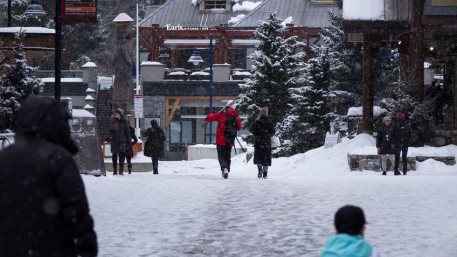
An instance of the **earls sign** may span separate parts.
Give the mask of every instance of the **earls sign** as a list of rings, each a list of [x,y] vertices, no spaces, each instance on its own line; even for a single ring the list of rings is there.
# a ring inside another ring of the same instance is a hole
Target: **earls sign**
[[[182,26],[179,24],[175,25],[167,24],[166,27],[167,30],[209,30],[209,27],[188,27]]]
[[[62,0],[62,4],[63,20],[64,24],[87,23],[97,23],[97,0]]]

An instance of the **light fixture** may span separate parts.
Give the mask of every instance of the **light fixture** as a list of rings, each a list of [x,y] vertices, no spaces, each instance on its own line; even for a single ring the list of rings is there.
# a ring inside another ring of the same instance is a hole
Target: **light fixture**
[[[35,0],[32,0],[31,4],[29,5],[24,13],[25,15],[32,16],[44,16],[46,13],[43,8],[41,4],[37,3],[39,2]]]
[[[194,63],[192,64],[196,66],[200,63],[204,62],[201,56],[200,55],[198,50],[194,50],[191,56],[188,61],[190,63]]]
[[[432,46],[428,49],[430,49],[430,51],[434,51],[434,47]]]

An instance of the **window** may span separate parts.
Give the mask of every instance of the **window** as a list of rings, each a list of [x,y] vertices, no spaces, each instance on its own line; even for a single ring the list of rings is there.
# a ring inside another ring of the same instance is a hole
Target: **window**
[[[246,69],[246,61],[247,59],[246,48],[232,48],[228,50],[228,64],[229,62],[232,66],[232,69],[238,68],[241,69]]]
[[[435,7],[446,7],[457,6],[457,2],[454,0],[431,0],[431,5]]]
[[[206,10],[215,9],[225,9],[226,7],[226,0],[206,0],[205,3],[205,8]]]
[[[181,152],[185,151],[186,144],[191,144],[195,143],[195,135],[196,131],[195,124],[195,119],[182,119],[180,115],[195,115],[195,108],[191,107],[183,107],[175,112],[175,118],[170,124],[169,132],[170,136],[170,151],[175,152]]]

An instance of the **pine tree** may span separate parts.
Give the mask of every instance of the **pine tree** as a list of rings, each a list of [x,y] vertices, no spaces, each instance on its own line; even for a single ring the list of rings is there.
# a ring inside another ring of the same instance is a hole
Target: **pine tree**
[[[26,34],[20,31],[15,37],[15,41],[11,56],[11,64],[3,64],[0,69],[2,74],[2,84],[0,87],[0,129],[8,129],[15,130],[15,116],[20,107],[20,103],[28,96],[42,93],[42,82],[33,76],[32,72],[36,69],[27,65],[27,61],[23,43],[22,42]]]
[[[302,51],[296,53],[296,49],[305,45],[298,41],[296,36],[286,37],[285,34],[286,29],[281,25],[282,21],[273,13],[258,27],[255,33],[255,38],[260,41],[255,52],[250,57],[253,61],[253,65],[251,69],[252,76],[246,80],[245,84],[240,85],[242,90],[240,97],[242,100],[240,105],[238,105],[241,112],[248,115],[248,124],[252,124],[258,111],[262,107],[268,107],[270,117],[275,125],[282,120],[285,114],[290,108],[289,104],[290,100],[289,88],[296,86],[297,81],[300,71],[298,68],[302,62],[304,55]]]

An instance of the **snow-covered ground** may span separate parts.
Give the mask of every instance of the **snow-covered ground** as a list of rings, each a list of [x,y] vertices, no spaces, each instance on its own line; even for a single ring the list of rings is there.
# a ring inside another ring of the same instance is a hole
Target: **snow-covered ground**
[[[221,179],[217,160],[207,160],[171,162],[159,162],[159,176],[151,173],[135,173],[131,175],[99,177],[83,176],[98,236],[100,256],[159,256],[163,257],[196,256],[318,256],[326,240],[334,233],[333,216],[337,209],[346,204],[360,205],[365,211],[368,222],[365,238],[374,245],[383,257],[453,257],[457,256],[457,166],[448,166],[430,159],[418,164],[418,169],[405,176],[383,176],[374,171],[350,172],[347,162],[347,151],[374,145],[374,140],[365,134],[346,141],[331,148],[320,148],[288,158],[274,159],[267,180],[256,179],[257,170],[252,161],[245,163],[245,154],[232,158],[232,171],[228,180]],[[457,146],[446,146],[445,151],[457,157]]]

